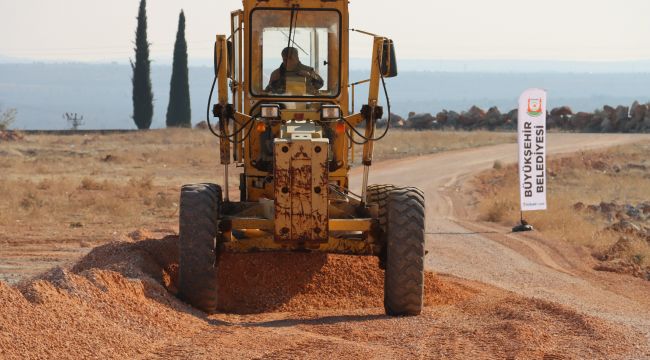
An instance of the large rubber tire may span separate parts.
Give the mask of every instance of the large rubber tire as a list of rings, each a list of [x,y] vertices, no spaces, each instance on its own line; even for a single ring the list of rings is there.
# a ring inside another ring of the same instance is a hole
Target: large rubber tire
[[[384,305],[386,314],[391,316],[420,315],[423,305],[424,280],[425,234],[425,206],[424,195],[419,189],[411,187],[395,187],[389,191],[386,203],[387,219],[385,237],[386,245],[386,262],[384,292]]]
[[[179,297],[191,305],[208,313],[214,312],[217,307],[217,261],[216,244],[218,220],[220,215],[222,200],[222,191],[219,185],[212,184],[197,184],[193,185],[184,185],[181,190],[180,203],[179,230],[179,276],[178,281]]]

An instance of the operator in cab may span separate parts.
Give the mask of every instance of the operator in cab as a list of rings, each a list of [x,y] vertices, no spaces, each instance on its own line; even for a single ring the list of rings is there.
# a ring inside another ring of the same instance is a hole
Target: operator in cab
[[[278,94],[282,94],[287,92],[287,79],[293,79],[297,78],[305,81],[307,94],[315,95],[323,87],[324,83],[323,79],[312,68],[301,63],[299,59],[298,49],[292,47],[285,47],[281,53],[283,61],[279,68],[274,71],[271,75],[269,83],[265,91]]]

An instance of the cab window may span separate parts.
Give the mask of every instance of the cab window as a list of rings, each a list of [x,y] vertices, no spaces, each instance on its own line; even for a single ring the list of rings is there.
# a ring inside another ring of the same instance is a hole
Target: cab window
[[[251,16],[251,91],[253,95],[277,97],[334,97],[339,95],[340,67],[340,28],[341,18],[339,12],[332,10],[255,9]]]

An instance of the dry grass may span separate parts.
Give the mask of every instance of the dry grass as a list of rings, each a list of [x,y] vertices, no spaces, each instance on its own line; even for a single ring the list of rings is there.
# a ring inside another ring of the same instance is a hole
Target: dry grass
[[[72,135],[68,136],[40,135],[28,136],[24,141],[0,143],[0,241],[19,242],[24,237],[42,241],[45,237],[78,239],[82,241],[99,242],[111,240],[115,234],[135,228],[176,228],[179,187],[184,183],[205,181],[220,182],[222,171],[218,163],[218,142],[206,132],[180,129],[110,135]]]
[[[571,243],[587,246],[597,253],[605,251],[618,241],[620,234],[608,231],[601,231],[609,224],[602,216],[574,210],[573,205],[579,201],[589,205],[615,201],[619,204],[636,204],[650,200],[650,172],[642,169],[644,165],[650,170],[650,143],[645,143],[609,149],[602,151],[581,153],[570,157],[554,158],[550,160],[548,174],[548,211],[527,212],[524,217],[540,231]],[[519,218],[519,194],[517,169],[514,164],[483,173],[476,180],[476,186],[481,200],[479,204],[479,216],[481,220],[496,222],[512,226]],[[628,258],[645,266],[650,266],[650,244],[644,241],[634,241],[634,245],[627,255]]]
[[[94,243],[111,240],[115,233],[124,233],[136,228],[161,229],[174,229],[177,225],[179,188],[182,184],[201,182],[222,182],[223,167],[219,164],[218,142],[208,131],[187,129],[167,129],[132,133],[105,135],[32,135],[22,141],[0,143],[0,241],[20,241],[23,236],[39,241],[45,237],[75,239]],[[482,132],[422,132],[393,130],[386,139],[375,144],[378,158],[407,156],[475,146],[514,141],[514,135]],[[233,169],[230,180],[233,185],[238,184],[238,173]]]
[[[62,223],[72,223],[91,224],[101,222],[123,222],[135,225],[132,221],[143,215],[164,216],[175,212],[176,204],[170,200],[172,195],[154,185],[152,178],[129,178],[124,181],[114,182],[105,180],[100,182],[85,177],[78,183],[71,178],[63,177],[61,178],[48,178],[36,182],[26,179],[0,180],[0,196],[4,199],[0,203],[0,227],[45,225],[56,226]]]
[[[375,143],[374,154],[375,159],[381,160],[429,154],[445,151],[455,150],[474,147],[516,142],[516,134],[512,133],[505,133],[482,131],[469,132],[463,131],[422,131],[400,130],[391,129],[384,139]],[[355,163],[359,163],[362,155],[362,146],[355,145]]]

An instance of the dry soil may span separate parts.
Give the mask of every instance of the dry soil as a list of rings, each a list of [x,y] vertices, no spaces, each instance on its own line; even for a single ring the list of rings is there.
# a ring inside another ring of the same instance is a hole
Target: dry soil
[[[427,248],[426,307],[421,317],[387,318],[382,311],[382,274],[375,259],[309,254],[223,256],[220,266],[221,309],[230,312],[207,316],[175,298],[176,236],[144,231],[135,232],[119,241],[96,247],[80,260],[10,286],[0,281],[0,358],[326,358],[631,359],[650,358],[650,285],[641,279],[598,273],[583,264],[588,254],[537,234],[513,235],[499,225],[471,221],[462,185],[476,172],[490,168],[496,159],[507,163],[516,159],[516,146],[509,144],[437,154],[378,164],[371,174],[371,182],[420,186],[427,197]],[[638,141],[648,136],[616,135],[555,135],[549,138],[551,152],[558,153]],[[359,170],[355,170],[353,183],[358,185]]]

